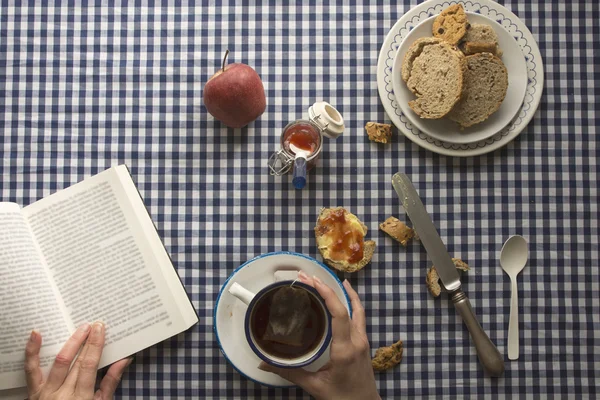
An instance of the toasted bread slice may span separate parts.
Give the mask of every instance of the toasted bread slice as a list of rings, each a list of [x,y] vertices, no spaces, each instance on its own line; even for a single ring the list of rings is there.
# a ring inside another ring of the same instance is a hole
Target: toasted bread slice
[[[457,44],[467,32],[467,26],[468,22],[466,14],[462,5],[460,4],[455,4],[445,9],[435,18],[432,29],[433,36],[440,38],[451,44]]]
[[[456,48],[443,41],[437,43],[431,43],[422,46],[421,51],[412,61],[406,87],[417,96],[416,100],[409,101],[409,105],[416,114],[425,119],[439,119],[448,114],[460,99],[463,89],[463,77],[466,67],[465,56]]]
[[[404,56],[402,65],[401,76],[404,82],[408,82],[412,68],[415,58],[419,56],[423,50],[424,47],[429,45],[441,43],[442,39],[430,37],[424,37],[416,40],[409,48]]]
[[[355,215],[340,207],[335,208],[322,209],[314,229],[318,248],[326,264],[333,268],[345,272],[354,272],[361,269],[370,262],[375,250],[376,245],[374,241],[365,241],[364,238],[367,233],[367,228]]]
[[[508,74],[506,68],[500,59],[489,53],[479,53],[474,55],[466,57],[468,66],[465,76],[465,84],[463,96],[460,100],[448,115],[450,119],[458,123],[464,128],[472,126],[485,120],[491,115],[499,109],[506,95],[508,84]]]

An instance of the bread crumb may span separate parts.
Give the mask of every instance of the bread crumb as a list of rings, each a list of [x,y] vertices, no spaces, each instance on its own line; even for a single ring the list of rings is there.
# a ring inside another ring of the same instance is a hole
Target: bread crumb
[[[439,280],[439,276],[434,265],[428,271],[426,278],[426,284],[429,291],[433,297],[439,297],[441,293],[442,289]],[[471,268],[463,261],[457,258],[451,258],[456,268],[462,271],[467,271]]]
[[[372,141],[385,144],[390,143],[392,134],[392,128],[391,124],[386,124],[374,122],[368,122],[365,126],[366,131],[369,138]]]
[[[402,221],[392,216],[379,225],[380,229],[386,233],[394,239],[399,242],[405,247],[411,239],[415,237],[415,233],[414,230],[406,225]]]
[[[393,367],[400,363],[402,359],[403,351],[403,343],[400,339],[399,341],[395,343],[390,346],[385,347],[381,347],[376,351],[375,355],[372,360],[372,366],[375,371],[383,371]]]
[[[439,297],[441,293],[441,286],[439,282],[439,277],[436,270],[433,265],[428,271],[426,278],[426,284],[429,291],[433,297]]]

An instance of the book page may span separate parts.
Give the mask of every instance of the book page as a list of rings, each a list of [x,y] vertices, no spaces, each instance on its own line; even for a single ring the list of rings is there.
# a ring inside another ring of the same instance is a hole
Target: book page
[[[183,289],[182,283],[160,238],[137,189],[126,167],[121,165],[116,171],[119,176],[125,196],[130,203],[128,209],[135,214],[139,224],[137,234],[145,236],[149,249],[152,250],[157,261],[162,268],[162,273],[169,290],[173,295],[183,316],[186,320],[186,324],[190,326],[198,322],[198,317],[187,295]]]
[[[24,370],[25,346],[32,330],[37,329],[42,335],[43,345],[40,355],[41,367],[46,370],[52,365],[53,359],[69,336],[72,328],[56,288],[53,284],[28,225],[17,204],[9,203],[0,203],[0,373],[0,390],[26,385]]]
[[[103,321],[106,325],[107,332],[106,342],[100,365],[104,366],[143,349],[183,331],[193,324],[182,313],[177,297],[184,297],[191,308],[183,287],[177,278],[178,291],[172,291],[169,280],[162,272],[162,268],[174,269],[167,256],[168,265],[160,265],[165,261],[157,259],[146,238],[147,233],[141,232],[138,219],[122,187],[115,167],[26,207],[23,211],[40,246],[42,253],[75,326],[85,322]]]

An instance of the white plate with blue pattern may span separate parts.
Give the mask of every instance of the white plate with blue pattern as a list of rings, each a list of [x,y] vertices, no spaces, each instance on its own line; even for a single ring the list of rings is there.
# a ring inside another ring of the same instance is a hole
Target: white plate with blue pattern
[[[495,21],[476,13],[467,13],[469,22],[491,26],[497,34],[499,46],[503,51],[502,60],[507,70],[508,76],[508,86],[505,98],[499,109],[486,120],[469,128],[461,129],[459,125],[446,118],[436,119],[422,119],[408,106],[408,102],[415,98],[401,78],[401,72],[404,56],[411,45],[418,39],[424,37],[431,37],[433,23],[436,16],[428,18],[411,31],[402,42],[395,57],[392,73],[393,90],[397,101],[403,113],[413,125],[426,134],[435,139],[455,144],[463,144],[482,141],[487,139],[499,132],[511,122],[519,112],[524,99],[527,85],[527,67],[521,49],[511,35]]]
[[[494,28],[500,27],[506,31],[518,45],[525,61],[527,72],[527,84],[523,101],[515,118],[505,127],[490,137],[469,143],[454,143],[432,137],[410,121],[404,113],[394,93],[393,78],[394,60],[400,46],[412,30],[426,21],[457,1],[429,0],[407,11],[392,28],[385,39],[379,55],[377,71],[378,91],[387,114],[397,128],[410,140],[424,148],[443,155],[463,157],[475,156],[487,153],[502,147],[519,135],[531,120],[540,102],[543,86],[543,65],[539,49],[530,31],[518,17],[501,5],[491,0],[464,1],[460,2],[468,13],[481,15],[497,23]],[[496,32],[500,35],[504,36],[504,32]]]

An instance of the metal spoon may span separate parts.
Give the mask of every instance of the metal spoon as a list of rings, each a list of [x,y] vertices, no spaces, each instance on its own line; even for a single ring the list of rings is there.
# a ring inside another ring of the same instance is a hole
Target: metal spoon
[[[502,247],[500,258],[500,263],[503,270],[508,274],[511,279],[511,300],[508,336],[508,358],[515,361],[519,356],[519,337],[518,314],[518,299],[517,276],[523,269],[527,263],[528,253],[527,241],[522,236],[514,235],[509,238]]]

